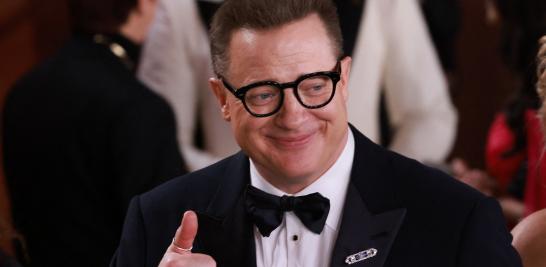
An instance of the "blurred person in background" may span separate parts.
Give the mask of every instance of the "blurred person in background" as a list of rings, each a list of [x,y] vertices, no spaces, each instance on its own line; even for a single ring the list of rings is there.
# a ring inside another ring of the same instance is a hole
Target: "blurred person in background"
[[[26,239],[30,261],[29,266],[107,266],[115,249],[130,198],[170,178],[185,173],[184,163],[178,150],[173,113],[168,104],[136,79],[135,74],[141,44],[144,40],[155,12],[156,0],[70,0],[69,4],[75,27],[75,35],[56,55],[37,67],[17,82],[8,95],[3,114],[3,142],[6,176],[11,198],[14,225]]]
[[[210,59],[209,42],[207,33],[211,17],[222,1],[218,0],[159,0],[155,19],[152,25],[149,37],[144,45],[142,59],[138,72],[139,78],[152,89],[164,96],[166,100],[170,102],[175,112],[178,131],[178,141],[189,168],[194,171],[209,165],[222,158],[239,150],[228,124],[222,118],[217,109],[217,101],[208,88],[208,79],[213,76]]]
[[[419,0],[425,21],[442,66],[445,72],[449,76],[453,76],[457,66],[455,51],[455,44],[461,25],[461,7],[460,0]]]
[[[546,163],[543,158],[543,135],[541,131],[541,124],[537,116],[537,111],[541,102],[537,94],[536,85],[537,80],[536,71],[537,67],[535,58],[538,47],[537,40],[546,33],[546,1],[540,0],[497,0],[490,5],[499,16],[502,28],[502,37],[501,50],[504,61],[516,76],[517,83],[514,87],[514,94],[505,108],[497,114],[489,130],[486,148],[486,159],[487,171],[497,182],[497,190],[506,216],[510,223],[514,224],[523,217],[531,213],[546,207],[546,195],[541,187],[541,182],[545,179]]]
[[[446,79],[428,31],[418,0],[397,0],[393,1],[367,0],[368,1],[337,1],[345,45],[346,54],[353,56],[352,76],[349,82],[350,97],[348,102],[349,120],[371,139],[382,144],[399,153],[427,163],[440,163],[444,161],[451,149],[455,137],[457,116],[450,99]],[[360,2],[362,15],[355,31],[354,50],[350,49],[351,34],[347,34],[347,25],[352,24],[347,15],[359,11],[356,5]],[[355,6],[341,7],[342,3],[346,6],[351,4]],[[380,109],[383,102],[385,109]]]
[[[419,0],[422,12],[429,32],[442,67],[447,80],[451,96],[457,95],[460,81],[457,71],[456,40],[457,41],[462,24],[462,9],[460,0]]]
[[[521,256],[524,267],[541,267],[546,266],[546,256],[544,253],[546,246],[546,209],[542,209],[531,214],[518,224],[511,232],[514,238],[512,243]],[[538,79],[537,88],[541,98],[541,108],[539,112],[541,121],[541,128],[546,130],[546,42],[546,35],[541,38],[541,47],[538,54],[538,70],[537,68]],[[539,187],[544,195],[546,192],[546,176],[543,175],[540,180]],[[544,151],[545,147],[543,146],[539,148]]]
[[[352,123],[374,141],[405,155],[428,163],[440,163],[444,161],[451,149],[455,137],[457,116],[450,100],[446,81],[417,0],[397,0],[393,1],[373,0],[335,0],[339,15],[344,42],[344,51],[347,56],[353,56],[353,74],[350,83],[349,115]],[[179,0],[162,0],[159,5],[155,21],[143,52],[143,57],[139,70],[139,77],[148,85],[166,98],[175,109],[178,127],[178,138],[189,167],[194,170],[204,167],[238,150],[228,124],[223,121],[216,107],[217,101],[207,88],[208,77],[213,76],[208,45],[207,29],[213,14],[222,0],[183,1]],[[419,67],[415,68],[415,62],[419,62]]]

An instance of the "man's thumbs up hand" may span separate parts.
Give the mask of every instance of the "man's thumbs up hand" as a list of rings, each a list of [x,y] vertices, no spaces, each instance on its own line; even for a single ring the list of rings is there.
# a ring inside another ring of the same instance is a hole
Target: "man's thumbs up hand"
[[[171,244],[168,248],[158,267],[214,267],[216,264],[212,257],[204,254],[191,253],[192,246],[197,233],[198,225],[197,215],[192,211],[186,211],[183,216],[181,224],[177,230]]]

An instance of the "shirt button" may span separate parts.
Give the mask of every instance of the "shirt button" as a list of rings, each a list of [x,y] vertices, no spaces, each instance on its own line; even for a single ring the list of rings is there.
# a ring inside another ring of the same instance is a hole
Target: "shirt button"
[[[298,239],[298,235],[293,235],[292,238],[293,241],[297,241]]]

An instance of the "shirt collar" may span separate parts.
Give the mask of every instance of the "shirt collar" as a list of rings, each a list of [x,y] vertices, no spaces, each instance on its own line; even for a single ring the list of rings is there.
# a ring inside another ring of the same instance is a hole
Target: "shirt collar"
[[[349,128],[347,141],[342,152],[334,164],[318,179],[298,193],[293,196],[299,196],[311,194],[317,192],[330,200],[330,208],[326,223],[327,226],[336,231],[338,230],[339,225],[344,204],[351,171],[353,163],[355,146],[354,137],[351,130]],[[252,159],[250,159],[250,171],[251,185],[263,191],[277,196],[290,195],[282,191],[271,184],[260,174],[253,163]]]

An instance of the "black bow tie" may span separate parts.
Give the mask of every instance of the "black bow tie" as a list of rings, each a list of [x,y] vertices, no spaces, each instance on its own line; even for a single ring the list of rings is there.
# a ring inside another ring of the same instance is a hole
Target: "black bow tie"
[[[309,230],[317,234],[321,233],[325,224],[328,214],[330,206],[330,200],[317,193],[297,197],[284,195],[280,197],[266,193],[248,184],[245,193],[245,204],[246,210],[254,223],[258,228],[262,236],[268,237],[272,231],[276,229],[281,223],[283,218],[284,212],[293,211],[295,214]]]

